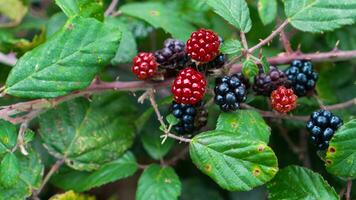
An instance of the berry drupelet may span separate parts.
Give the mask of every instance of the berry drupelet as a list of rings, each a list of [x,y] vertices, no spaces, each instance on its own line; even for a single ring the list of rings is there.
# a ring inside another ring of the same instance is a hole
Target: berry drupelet
[[[138,79],[145,80],[153,77],[155,74],[156,73],[158,64],[157,63],[155,57],[152,53],[148,53],[142,52],[136,56],[134,57],[132,63],[133,61],[132,71],[136,76]]]
[[[291,65],[285,72],[287,76],[291,83],[291,85],[296,94],[301,97],[301,96],[305,96],[311,94],[314,90],[318,77],[317,73],[313,71],[313,67],[311,62],[310,61],[300,60],[294,60],[291,64]]]
[[[220,42],[218,35],[213,32],[214,31],[204,29],[200,29],[200,30],[193,32],[188,40],[186,44],[186,51],[191,58],[196,61],[201,62],[207,62],[211,61],[219,54],[219,50]]]
[[[254,77],[254,82],[253,89],[256,93],[257,95],[270,96],[272,91],[277,89],[280,86],[288,86],[289,82],[286,75],[280,70],[277,67],[271,66],[268,74],[265,74],[261,68],[258,75]]]
[[[329,142],[337,129],[341,126],[342,126],[343,122],[340,118],[329,111],[325,110],[320,110],[312,113],[308,122],[307,123],[306,127],[309,131],[311,134],[311,140],[316,146],[319,150],[325,150],[329,147]]]
[[[177,103],[190,104],[195,104],[203,99],[206,90],[206,86],[207,84],[203,74],[197,71],[192,68],[186,68],[182,70],[181,70],[174,81],[171,91],[172,91],[174,99]]]
[[[297,97],[294,93],[292,89],[288,89],[283,86],[279,86],[278,89],[274,90],[271,94],[271,102],[273,109],[279,112],[280,113],[286,113],[292,110],[296,107],[297,101]]]
[[[234,111],[240,108],[240,103],[245,101],[246,99],[246,95],[247,91],[245,86],[239,78],[239,75],[235,74],[230,76],[225,76],[221,78],[217,78],[216,81],[216,85],[214,89],[215,95],[215,103],[219,106],[222,111],[227,112]]]
[[[188,60],[188,57],[185,51],[185,45],[182,41],[174,39],[168,38],[170,39],[165,40],[163,48],[155,52],[155,55],[157,63],[159,63],[161,68],[166,69],[179,69],[183,68]]]
[[[198,102],[198,103],[193,105],[187,104],[182,104],[175,102],[173,102],[171,107],[171,111],[173,115],[174,116],[179,120],[178,124],[174,125],[173,128],[178,134],[190,134],[206,125],[207,121],[207,114],[208,114],[204,107],[204,105],[202,102]]]

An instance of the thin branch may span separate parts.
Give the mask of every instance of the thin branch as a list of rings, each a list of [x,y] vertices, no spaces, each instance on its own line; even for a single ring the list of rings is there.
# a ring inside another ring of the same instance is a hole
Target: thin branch
[[[113,13],[114,10],[119,2],[119,0],[112,0],[110,4],[104,14],[106,16],[108,16]]]
[[[2,63],[10,66],[14,66],[16,64],[17,60],[17,59],[14,53],[4,54],[0,52],[0,63]]]
[[[268,37],[263,40],[259,41],[261,42],[259,43],[248,50],[249,53],[253,53],[256,50],[267,44],[276,36],[288,25],[289,21],[287,20],[285,20],[278,28],[271,33]]]
[[[57,160],[55,164],[54,164],[46,175],[43,181],[42,182],[42,183],[38,190],[34,192],[34,196],[38,196],[44,188],[45,186],[48,182],[54,173],[56,173],[63,164],[64,164],[65,160],[63,159],[59,160]]]
[[[283,29],[280,33],[280,37],[284,48],[287,54],[289,54],[293,53],[293,48],[292,50],[290,42],[287,36],[284,31]]]
[[[181,142],[190,143],[191,141],[191,139],[189,138],[187,138],[179,136],[176,135],[168,132],[169,133],[164,134],[166,135],[161,135],[161,138],[163,138],[167,137],[175,139]]]
[[[345,102],[332,105],[329,105],[323,107],[328,110],[332,110],[343,109],[348,107],[355,106],[356,104],[356,98],[349,100]]]
[[[248,50],[248,46],[245,34],[243,31],[240,31],[240,38],[243,46],[245,50]]]
[[[350,179],[349,178],[347,182],[347,186],[346,195],[345,193],[346,200],[350,200],[351,198],[352,183],[352,180]]]

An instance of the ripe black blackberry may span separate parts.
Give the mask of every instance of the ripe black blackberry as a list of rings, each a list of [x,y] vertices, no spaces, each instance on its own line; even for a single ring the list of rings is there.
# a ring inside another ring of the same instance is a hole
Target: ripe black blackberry
[[[215,95],[215,103],[219,106],[222,111],[227,112],[234,111],[240,108],[240,103],[245,101],[246,99],[246,92],[247,94],[246,88],[242,81],[242,80],[239,79],[239,74],[235,74],[230,76],[225,76],[221,78],[217,78],[216,81],[216,85],[214,89]]]
[[[194,62],[193,62],[189,65],[194,68],[199,68],[197,69],[201,72],[206,72],[204,73],[208,75],[212,74],[212,71],[210,70],[214,70],[219,69],[223,67],[227,60],[225,55],[223,54],[219,54],[215,59],[209,62],[205,63],[198,64],[198,65]]]
[[[171,109],[172,114],[179,120],[179,123],[173,126],[173,129],[179,134],[191,134],[206,125],[207,121],[207,116],[208,114],[204,107],[204,105],[201,101],[196,104],[192,105],[188,104],[181,104],[174,101],[172,104]]]
[[[318,78],[318,74],[317,73],[313,71],[313,67],[311,62],[310,61],[302,60],[294,60],[291,64],[291,65],[285,72],[287,76],[291,83],[292,88],[299,97],[309,95],[313,92]]]
[[[269,74],[265,74],[262,69],[260,69],[259,74],[254,77],[254,82],[253,89],[256,93],[257,95],[270,96],[272,92],[272,91],[276,90],[279,86],[284,86],[288,87],[289,83],[287,76],[280,70],[276,67],[274,66],[270,66]]]
[[[331,139],[337,129],[341,126],[342,126],[343,122],[340,118],[329,111],[325,110],[320,110],[312,113],[308,122],[306,126],[309,131],[311,134],[311,140],[319,150],[324,150],[328,148],[330,139]]]
[[[173,69],[178,70],[183,68],[186,64],[189,59],[185,51],[185,45],[182,41],[174,39],[168,38],[170,39],[165,40],[163,48],[155,52],[156,61],[160,64],[160,68],[167,69]]]

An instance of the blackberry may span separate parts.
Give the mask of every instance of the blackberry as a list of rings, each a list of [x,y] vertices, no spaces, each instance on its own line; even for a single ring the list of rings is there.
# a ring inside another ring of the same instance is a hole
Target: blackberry
[[[276,90],[279,86],[284,86],[288,87],[289,83],[287,76],[280,70],[276,67],[274,66],[270,66],[269,74],[265,74],[262,69],[260,69],[259,74],[254,77],[254,82],[253,89],[256,93],[257,95],[270,96],[272,92],[272,91]]]
[[[163,48],[155,52],[156,61],[160,64],[160,68],[167,69],[174,69],[179,70],[181,69],[185,66],[189,59],[185,51],[185,45],[182,41],[174,39],[168,38],[170,39],[165,40]]]
[[[311,134],[311,140],[316,146],[319,150],[325,150],[328,148],[330,139],[331,139],[335,132],[343,123],[342,119],[335,115],[329,111],[325,110],[320,110],[312,113],[309,120],[306,125],[306,127]]]
[[[285,72],[290,82],[292,87],[295,92],[299,97],[304,96],[310,95],[314,90],[318,77],[317,73],[313,71],[313,67],[311,62],[310,61],[300,60],[294,60],[291,64],[291,65]]]
[[[219,54],[218,56],[214,58],[215,59],[211,61],[206,63],[199,63],[197,66],[197,63],[193,62],[191,63],[191,67],[199,68],[198,69],[199,71],[204,72],[208,75],[212,74],[212,71],[210,70],[214,70],[222,68],[226,62],[226,56],[223,54]]]
[[[173,126],[173,129],[179,134],[190,134],[198,130],[207,124],[207,116],[208,114],[204,107],[204,105],[202,101],[197,103],[193,105],[189,104],[181,104],[174,101],[172,104],[171,109],[172,114],[179,120],[179,123]]]
[[[247,91],[245,86],[239,78],[239,74],[235,74],[230,76],[225,76],[221,78],[217,78],[216,81],[216,85],[214,89],[215,95],[215,99],[214,99],[216,104],[219,105],[220,109],[225,112],[234,111],[240,108],[240,103],[245,101],[246,99],[246,95]]]

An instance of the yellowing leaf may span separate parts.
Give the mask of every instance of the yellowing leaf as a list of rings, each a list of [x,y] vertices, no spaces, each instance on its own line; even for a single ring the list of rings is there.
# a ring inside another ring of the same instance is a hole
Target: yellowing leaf
[[[63,194],[59,194],[54,196],[49,199],[51,200],[95,200],[96,198],[92,196],[82,194],[74,193],[73,191],[69,191]]]

